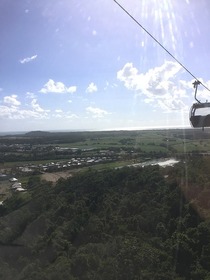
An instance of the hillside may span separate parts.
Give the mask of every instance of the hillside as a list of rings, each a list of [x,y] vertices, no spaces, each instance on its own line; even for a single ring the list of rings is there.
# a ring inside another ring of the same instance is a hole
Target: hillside
[[[15,279],[20,280],[27,279],[72,279],[76,280],[83,279],[162,279],[209,279],[210,271],[209,263],[210,259],[210,225],[208,221],[208,204],[201,207],[203,202],[202,197],[207,197],[209,176],[205,176],[208,166],[208,161],[202,161],[197,165],[193,162],[189,162],[188,166],[190,191],[186,191],[186,186],[183,182],[183,164],[178,164],[175,168],[161,169],[157,166],[150,166],[143,168],[125,168],[100,172],[90,170],[83,174],[79,174],[66,180],[60,180],[54,188],[48,183],[37,179],[28,194],[16,194],[1,207],[0,228],[0,279]],[[199,180],[192,177],[195,170],[200,172]]]
[[[52,134],[50,132],[42,131],[32,131],[25,133],[24,136],[29,137],[48,137]]]

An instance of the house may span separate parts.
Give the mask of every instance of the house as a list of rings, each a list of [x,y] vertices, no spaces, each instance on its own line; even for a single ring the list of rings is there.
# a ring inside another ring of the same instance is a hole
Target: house
[[[22,186],[22,184],[17,182],[13,184],[12,184],[11,188],[14,189],[16,189]]]
[[[14,178],[10,178],[9,181],[12,182],[17,182],[19,180],[17,179],[13,177]]]
[[[27,190],[22,188],[23,187],[19,187],[15,189],[16,193],[17,191],[20,192],[25,192]]]

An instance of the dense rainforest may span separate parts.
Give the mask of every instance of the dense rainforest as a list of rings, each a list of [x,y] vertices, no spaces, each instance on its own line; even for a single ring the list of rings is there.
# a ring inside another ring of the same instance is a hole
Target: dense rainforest
[[[191,159],[184,163],[179,163],[174,167],[162,168],[158,166],[135,167],[128,167],[103,171],[88,170],[88,172],[78,174],[66,180],[59,180],[55,186],[48,182],[42,181],[37,177],[29,178],[28,192],[15,194],[0,207],[0,279],[8,280],[12,279],[21,280],[55,280],[59,279],[72,280],[99,280],[108,279],[112,280],[149,279],[162,280],[177,279],[210,279],[210,223],[209,219],[210,175],[210,168],[209,159],[201,158]]]

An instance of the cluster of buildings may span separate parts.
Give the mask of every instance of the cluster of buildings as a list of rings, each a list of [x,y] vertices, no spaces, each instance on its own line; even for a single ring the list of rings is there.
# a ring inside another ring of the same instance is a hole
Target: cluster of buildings
[[[22,187],[22,183],[19,182],[17,178],[13,177],[14,178],[9,178],[12,177],[6,174],[0,173],[0,180],[2,181],[0,187],[1,185],[0,195],[0,205],[1,207],[4,203],[5,202],[3,201],[11,195],[11,192],[26,192],[27,190]],[[3,198],[4,200],[1,200]]]
[[[18,182],[18,179],[14,178],[13,178],[9,179],[9,180],[11,184],[10,188],[12,188],[10,189],[16,192],[24,192],[27,190],[22,187],[22,183]]]
[[[64,161],[58,161],[56,162],[52,161],[48,163],[31,164],[29,163],[17,167],[17,171],[22,173],[47,172],[53,172],[81,167],[88,166],[96,164],[114,161],[118,158],[115,156],[93,156],[91,157],[74,157],[68,160]]]

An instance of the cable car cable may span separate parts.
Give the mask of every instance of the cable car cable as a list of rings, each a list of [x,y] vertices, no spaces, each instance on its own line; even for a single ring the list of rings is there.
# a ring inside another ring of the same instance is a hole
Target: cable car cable
[[[193,73],[189,71],[178,59],[165,48],[153,35],[137,21],[126,9],[115,0],[114,1],[128,16],[140,27],[151,37],[154,41],[170,55],[175,61],[197,81],[206,89],[209,91],[210,91],[210,89],[206,86],[200,81],[196,78],[196,76],[192,74]]]

